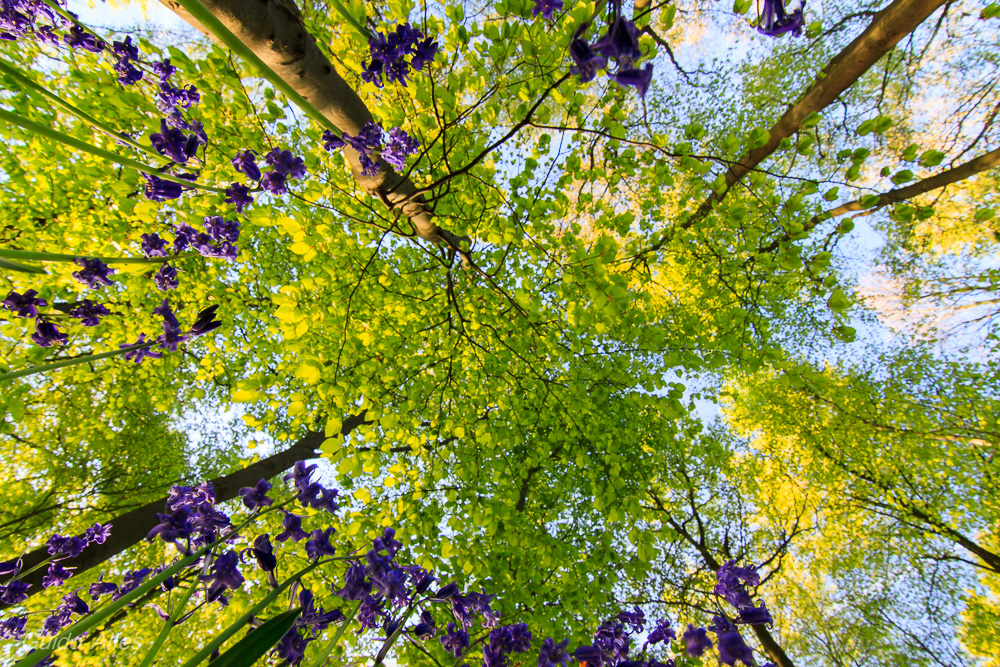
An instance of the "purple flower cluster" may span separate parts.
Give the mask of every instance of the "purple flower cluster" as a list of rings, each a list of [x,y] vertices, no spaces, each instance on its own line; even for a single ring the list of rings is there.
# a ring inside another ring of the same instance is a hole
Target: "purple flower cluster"
[[[108,277],[117,271],[109,267],[97,258],[90,258],[80,257],[73,261],[82,268],[78,271],[72,274],[75,279],[94,290],[99,290],[103,286],[110,286],[114,283]]]
[[[315,509],[321,509],[331,513],[336,513],[339,509],[336,499],[340,492],[336,489],[328,489],[319,483],[311,480],[312,474],[318,466],[315,464],[308,466],[301,461],[294,465],[292,471],[283,477],[283,481],[292,481],[294,486],[298,493],[297,499],[303,506]]]
[[[4,309],[14,312],[17,317],[28,318],[36,318],[35,331],[31,337],[36,344],[42,347],[49,347],[53,345],[65,345],[68,341],[68,335],[59,331],[56,325],[46,320],[38,312],[37,308],[47,306],[47,301],[36,297],[38,291],[29,288],[23,295],[15,291],[9,292],[6,298],[1,303]]]
[[[637,61],[643,57],[639,44],[640,31],[635,24],[616,11],[616,17],[604,35],[591,45],[578,36],[570,45],[570,54],[574,62],[570,72],[579,75],[581,82],[587,82],[595,78],[599,70],[606,68],[609,59],[615,60],[617,67],[611,77],[618,85],[635,87],[643,98],[652,82],[653,63],[647,63],[643,69],[637,68]]]
[[[259,177],[262,188],[274,195],[280,195],[287,192],[287,181],[294,179],[305,177],[307,173],[302,157],[293,157],[290,151],[275,148],[264,157],[267,164],[272,167],[271,171],[265,172]]]
[[[138,60],[138,47],[132,44],[131,36],[127,36],[123,41],[117,41],[113,42],[113,51],[119,57],[113,68],[118,75],[118,80],[124,85],[133,85],[143,78],[143,72],[133,64]]]
[[[164,542],[172,543],[183,553],[188,554],[192,547],[197,548],[215,541],[222,531],[231,528],[230,518],[215,507],[216,494],[210,483],[205,483],[195,487],[173,486],[169,494],[164,513],[156,514],[160,523],[148,532],[146,539],[151,540],[158,535]],[[183,541],[185,545],[180,545],[177,541]]]
[[[330,151],[349,145],[359,153],[359,160],[362,166],[362,171],[365,175],[376,176],[381,166],[375,155],[379,154],[388,163],[398,170],[404,170],[407,156],[418,153],[420,143],[417,139],[410,137],[402,128],[391,128],[388,133],[388,141],[385,143],[384,132],[380,124],[368,121],[357,136],[352,136],[345,133],[339,138],[329,131],[323,133],[324,148]]]
[[[179,114],[179,108],[186,109],[200,102],[200,94],[192,84],[179,88],[174,86],[170,81],[172,74],[176,72],[176,67],[170,64],[169,58],[165,60],[154,64],[154,71],[157,75],[159,88],[157,102],[157,109],[166,114]]]
[[[59,14],[42,0],[4,0],[0,5],[0,41],[15,41],[27,35],[32,35],[38,39],[47,43],[58,43],[58,37],[53,33],[53,29],[62,27],[67,23]],[[49,24],[37,25],[39,19],[48,21]]]
[[[757,30],[762,34],[773,37],[778,37],[790,32],[794,37],[802,36],[805,22],[804,17],[804,0],[794,0],[786,6],[784,0],[764,0],[763,7],[758,18]]]
[[[238,255],[238,248],[232,243],[239,239],[240,231],[240,226],[238,222],[225,220],[219,216],[209,216],[204,219],[205,232],[201,232],[185,224],[178,225],[174,228],[175,236],[173,244],[175,254],[180,253],[190,247],[206,257],[226,259],[230,261],[235,260]]]
[[[363,63],[362,79],[367,82],[375,83],[379,88],[383,87],[383,74],[388,81],[395,81],[406,87],[410,67],[421,72],[428,63],[432,62],[438,49],[438,44],[429,37],[424,40],[422,30],[411,27],[408,22],[397,25],[396,30],[387,34],[377,33],[369,39],[371,61]],[[408,64],[406,60],[407,56],[412,56]]]
[[[100,324],[100,318],[111,314],[108,308],[101,304],[96,303],[85,298],[81,303],[70,312],[71,317],[79,319],[82,326],[87,327],[92,327]]]
[[[180,128],[171,126],[166,119],[161,119],[160,124],[161,131],[150,135],[149,139],[154,149],[178,163],[185,163],[196,154],[200,141],[198,134],[185,135]]]
[[[99,53],[103,51],[105,47],[105,43],[94,35],[87,32],[79,26],[73,25],[70,29],[68,35],[63,36],[63,41],[71,48],[78,50],[84,50],[93,53]]]
[[[714,592],[724,598],[738,610],[739,617],[736,622],[752,625],[773,625],[773,619],[762,600],[759,607],[754,605],[752,598],[745,588],[746,585],[757,587],[760,583],[760,578],[755,566],[739,567],[732,559],[717,571],[717,582]]]
[[[110,533],[111,525],[93,524],[82,536],[68,537],[56,534],[49,538],[46,544],[50,562],[42,581],[43,589],[61,586],[71,577],[73,568],[64,567],[59,561],[79,556],[89,544],[102,544]],[[18,579],[22,566],[22,560],[16,560],[0,563],[0,576],[12,578],[5,584],[0,584],[0,603],[7,605],[19,604],[27,599],[27,594],[30,584]],[[74,592],[63,597],[63,604],[44,622],[42,634],[57,634],[59,630],[70,623],[70,615],[74,613],[82,615],[88,612],[89,608]],[[24,637],[26,617],[11,617],[0,623],[0,639],[18,640]]]

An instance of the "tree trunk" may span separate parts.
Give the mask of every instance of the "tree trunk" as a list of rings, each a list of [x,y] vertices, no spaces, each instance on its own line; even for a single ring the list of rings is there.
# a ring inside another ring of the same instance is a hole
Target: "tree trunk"
[[[781,141],[799,131],[804,120],[814,112],[819,112],[834,101],[901,40],[948,0],[896,0],[875,16],[868,28],[827,64],[811,87],[788,109],[771,129],[768,141],[763,145],[753,149],[737,163],[731,166],[726,174],[726,188],[721,194],[713,192],[699,207],[697,211],[682,227],[687,228],[706,216],[715,204],[723,199],[730,188],[764,160],[776,151]]]
[[[111,534],[104,544],[90,544],[79,557],[59,561],[64,566],[73,570],[76,576],[104,562],[141,541],[158,522],[156,515],[164,512],[166,501],[164,497],[132,510],[109,521],[112,527]],[[322,432],[311,432],[286,449],[236,472],[210,481],[216,493],[217,503],[235,499],[240,488],[254,486],[258,480],[271,478],[293,466],[295,462],[317,457],[316,451],[326,438]],[[43,545],[23,556],[24,570],[30,569],[50,556]],[[21,578],[32,586],[28,591],[29,596],[43,590],[41,583],[47,568],[43,567]],[[365,412],[345,418],[340,434],[344,437],[365,422]]]
[[[201,4],[282,79],[341,130],[351,135],[357,135],[365,123],[373,121],[373,116],[359,96],[339,74],[317,45],[314,37],[306,31],[299,11],[293,0],[201,0]],[[346,145],[344,149],[356,181],[370,194],[377,197],[391,209],[402,211],[410,220],[418,236],[424,240],[447,245],[458,250],[460,238],[437,226],[423,197],[413,197],[418,188],[409,180],[398,174],[381,159],[381,170],[373,177],[363,174],[357,151]],[[160,1],[208,37],[214,39],[214,35],[173,0]]]

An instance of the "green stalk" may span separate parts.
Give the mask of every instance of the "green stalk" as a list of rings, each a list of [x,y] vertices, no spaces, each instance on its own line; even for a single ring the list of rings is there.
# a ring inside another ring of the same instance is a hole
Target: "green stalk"
[[[228,48],[236,54],[254,65],[262,76],[276,88],[282,92],[311,118],[321,126],[340,136],[343,132],[338,128],[309,102],[270,68],[248,47],[206,8],[197,0],[176,0],[178,4]]]
[[[189,181],[160,171],[155,167],[151,166],[92,145],[46,126],[24,118],[17,114],[4,109],[0,109],[0,119],[28,130],[36,134],[67,145],[82,151],[118,164],[129,167],[150,175],[159,177],[163,180],[177,183],[189,188],[199,189],[223,194],[226,190]]]
[[[182,665],[182,667],[194,667],[207,658],[227,640],[249,622],[250,618],[258,614],[270,604],[285,590],[294,582],[299,580],[303,576],[317,567],[318,562],[314,562],[287,579],[278,587],[274,589],[249,610],[230,625],[194,656]]]
[[[76,25],[83,28],[87,27],[78,20],[73,14],[69,12],[55,0],[43,0],[43,2],[57,12],[61,16]]]
[[[360,608],[362,602],[359,602],[355,609],[351,612],[350,616],[346,617],[338,630],[326,645],[325,644],[314,662],[311,663],[311,667],[322,667],[326,662],[329,656],[337,645],[342,637],[351,621],[354,619]]]
[[[118,133],[109,126],[66,101],[29,78],[8,63],[0,59],[0,72],[10,76],[28,92],[32,92],[51,102],[56,106],[88,123],[94,128],[117,140],[125,143],[158,159],[170,161],[150,147],[142,145]]]
[[[46,372],[69,366],[86,363],[118,355],[121,355],[131,351],[150,347],[156,343],[156,341],[152,341],[148,343],[137,344],[103,353],[85,356],[31,367],[26,369],[0,374],[0,383],[33,374]]]
[[[164,623],[163,627],[146,654],[139,667],[149,667],[152,665],[156,655],[162,646],[171,630],[175,627],[182,616],[184,608],[197,588],[198,579],[194,579],[175,607],[170,616]]]
[[[82,257],[100,260],[107,264],[153,264],[164,263],[178,259],[200,256],[196,253],[189,253],[172,257],[155,257],[151,258],[137,257],[111,257],[52,253],[40,251],[29,251],[6,249],[0,249],[0,257],[15,260],[23,260],[49,262],[73,262]]]
[[[373,38],[372,33],[365,27],[355,19],[355,18],[339,0],[331,0],[331,3],[341,16],[347,20],[362,37],[369,40]]]
[[[415,607],[416,598],[414,597],[394,632],[390,637],[388,637],[374,660],[374,667],[382,667],[385,656],[397,640],[404,630],[405,624],[409,619],[413,612]]]

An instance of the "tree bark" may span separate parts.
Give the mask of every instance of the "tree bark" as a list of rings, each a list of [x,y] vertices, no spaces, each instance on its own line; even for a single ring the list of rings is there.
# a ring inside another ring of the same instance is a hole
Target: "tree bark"
[[[144,539],[150,530],[158,523],[156,515],[164,512],[166,501],[164,497],[125,513],[107,522],[112,526],[111,534],[104,544],[91,544],[78,557],[59,561],[63,566],[74,570],[75,576],[101,564]],[[216,503],[235,499],[240,488],[254,486],[258,480],[271,478],[293,466],[295,462],[317,457],[316,451],[326,438],[322,432],[311,432],[286,449],[236,472],[210,481],[216,493]],[[20,578],[31,585],[27,592],[29,596],[43,590],[41,583],[47,568],[43,567]],[[46,547],[42,546],[26,554],[23,558],[23,569],[28,570],[49,557]],[[340,434],[344,437],[365,422],[365,412],[345,418]]]
[[[202,4],[271,69],[341,130],[351,135],[357,135],[365,123],[375,120],[370,111],[350,85],[341,77],[305,28],[299,11],[293,0],[201,0]],[[399,210],[408,217],[419,238],[460,250],[459,242],[464,239],[438,227],[423,197],[414,196],[418,189],[410,180],[398,174],[382,159],[380,171],[373,177],[363,174],[358,152],[346,145],[343,150],[349,161],[355,180],[370,194],[377,197],[392,210]],[[214,35],[173,0],[160,1],[208,37],[214,39]]]
[[[763,145],[753,149],[738,162],[730,167],[726,174],[726,188],[721,194],[713,192],[699,207],[696,212],[681,228],[688,228],[707,215],[715,204],[722,200],[730,188],[764,160],[776,151],[781,141],[799,131],[803,122],[811,113],[820,111],[829,105],[900,41],[948,0],[896,0],[876,15],[868,28],[827,64],[810,88],[788,109],[771,129],[768,141]]]
[[[960,165],[930,177],[880,195],[878,203],[867,210],[873,211],[961,181],[979,173],[1000,165],[1000,147]],[[860,200],[854,200],[813,217],[804,225],[803,232],[809,231],[826,220],[854,211],[866,210],[860,203]],[[759,253],[771,252],[778,248],[780,243],[792,240],[789,234],[757,249]]]

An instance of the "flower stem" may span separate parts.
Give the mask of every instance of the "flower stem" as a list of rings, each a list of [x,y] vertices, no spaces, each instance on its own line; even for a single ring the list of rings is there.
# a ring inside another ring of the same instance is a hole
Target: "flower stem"
[[[22,86],[28,92],[33,92],[70,114],[75,116],[86,122],[96,129],[117,140],[160,160],[169,160],[150,147],[142,145],[115,131],[109,126],[66,101],[40,85],[6,62],[0,59],[0,72],[9,76]]]
[[[321,667],[326,663],[329,656],[337,645],[345,632],[348,626],[357,614],[361,605],[360,601],[349,616],[345,618],[340,627],[331,639],[322,648],[315,661],[311,663],[311,667]]]
[[[317,109],[269,67],[246,45],[237,37],[213,14],[197,0],[175,0],[178,4],[233,52],[254,65],[262,76],[277,89],[281,91],[294,103],[321,126],[339,136],[343,133]]]
[[[93,361],[124,354],[136,350],[147,348],[156,344],[156,340],[152,342],[133,345],[102,353],[90,355],[32,367],[18,371],[9,372],[0,374],[0,383],[33,374],[46,372],[69,366],[86,363]]]
[[[181,618],[185,607],[194,592],[197,588],[197,578],[190,583],[190,584],[164,624],[156,638],[146,654],[139,667],[148,667],[153,664],[156,655],[162,646],[171,630],[175,627]]]
[[[0,109],[0,119],[23,128],[36,134],[67,145],[87,153],[159,178],[163,180],[180,184],[188,188],[192,188],[224,194],[226,189],[217,188],[186,180],[161,171],[157,168],[92,145],[46,126],[24,118],[17,114],[5,109]]]
[[[359,22],[339,0],[330,0],[333,6],[347,21],[357,31],[365,38],[369,40],[373,38],[372,33]]]
[[[315,561],[287,579],[278,587],[274,589],[256,604],[219,634],[188,661],[184,663],[182,667],[195,667],[208,657],[227,640],[249,622],[251,618],[262,611],[293,583],[309,572],[316,568],[319,563]]]

